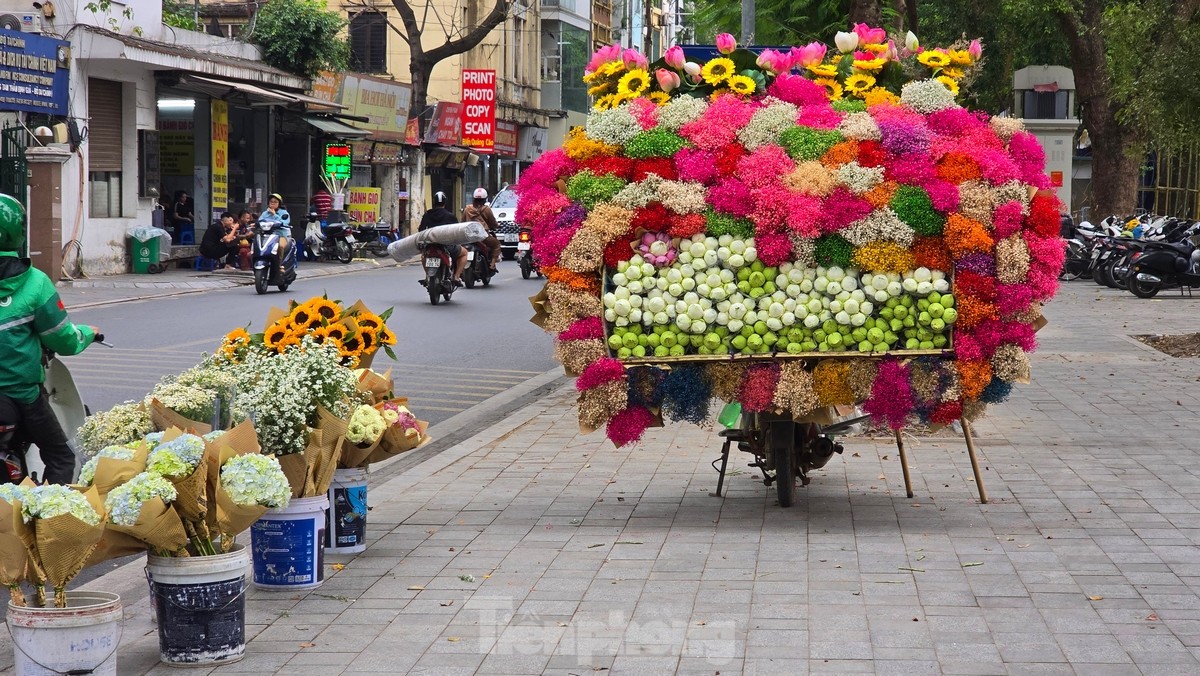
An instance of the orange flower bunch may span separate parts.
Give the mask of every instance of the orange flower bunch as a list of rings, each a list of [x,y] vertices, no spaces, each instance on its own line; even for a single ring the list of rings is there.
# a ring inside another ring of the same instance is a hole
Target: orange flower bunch
[[[964,153],[954,152],[948,152],[937,164],[937,176],[951,183],[958,184],[980,178],[981,174],[980,168],[974,159]]]
[[[541,269],[548,281],[564,284],[572,290],[598,295],[600,291],[600,281],[594,274],[583,274],[558,266],[550,266]]]
[[[966,329],[971,329],[987,319],[999,319],[998,309],[995,305],[972,296],[963,295],[957,299],[958,307],[958,316],[954,326]]]
[[[849,378],[850,364],[843,360],[826,360],[818,363],[813,372],[813,386],[821,406],[839,405],[849,405],[855,403],[855,395],[849,384]]]
[[[940,270],[944,272],[951,272],[953,268],[953,263],[947,251],[942,236],[933,236],[927,237],[919,236],[915,238],[914,243],[910,251],[916,265],[928,268],[932,270]]]
[[[885,181],[861,196],[876,209],[883,208],[889,204],[894,196],[899,185],[893,181]]]
[[[858,142],[854,140],[848,140],[836,144],[827,150],[820,160],[823,165],[830,168],[835,168],[848,163],[857,159],[858,155]]]
[[[914,260],[909,250],[893,242],[883,241],[874,241],[866,244],[856,249],[853,258],[854,266],[862,270],[881,273],[902,273],[914,269]]]
[[[986,227],[977,221],[968,218],[956,212],[948,218],[943,235],[947,248],[955,259],[974,252],[991,252],[994,247],[994,239]]]
[[[992,378],[992,369],[990,363],[986,361],[973,361],[959,360],[956,364],[958,370],[963,391],[964,399],[977,399],[990,382]]]

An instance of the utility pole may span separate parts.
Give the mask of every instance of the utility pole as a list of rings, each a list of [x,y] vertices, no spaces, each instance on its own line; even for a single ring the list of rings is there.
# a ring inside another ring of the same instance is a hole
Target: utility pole
[[[756,7],[756,0],[742,0],[741,29],[741,38],[742,46],[749,46],[752,42],[754,35]]]

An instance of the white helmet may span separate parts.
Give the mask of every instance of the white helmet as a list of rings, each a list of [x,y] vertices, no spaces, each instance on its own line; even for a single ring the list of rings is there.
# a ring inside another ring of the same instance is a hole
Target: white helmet
[[[484,188],[481,187],[474,190],[473,195],[473,199],[481,199],[486,200],[488,197],[488,191]]]

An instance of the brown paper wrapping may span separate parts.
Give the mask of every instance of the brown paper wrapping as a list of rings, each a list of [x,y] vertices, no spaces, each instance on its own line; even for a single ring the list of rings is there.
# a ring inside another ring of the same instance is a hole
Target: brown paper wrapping
[[[226,542],[231,546],[235,536],[247,529],[267,511],[266,507],[258,505],[245,506],[234,503],[228,493],[218,484],[215,489],[215,508],[209,511],[209,526],[223,537],[223,546]]]
[[[548,304],[549,296],[547,288],[548,282],[537,294],[528,299],[534,311],[533,317],[529,321],[545,331],[549,318],[549,309]]]
[[[89,567],[110,560],[130,555],[144,553],[147,548],[146,543],[126,533],[114,531],[105,527],[102,536],[85,563],[84,567]]]
[[[24,596],[16,586],[25,579],[29,570],[29,553],[22,540],[16,533],[13,526],[13,519],[20,519],[20,513],[10,503],[0,500],[0,583],[12,589],[12,601],[18,605],[25,605]]]
[[[133,477],[145,470],[148,458],[149,451],[145,444],[138,444],[134,451],[133,459],[128,461],[104,457],[99,458],[96,465],[93,485],[102,498],[118,486],[129,481]]]
[[[209,457],[207,451],[191,475],[167,479],[176,487],[177,495],[173,505],[183,519],[192,522],[200,522],[204,520],[208,507],[208,493],[207,488]]]
[[[173,509],[160,498],[156,497],[143,503],[138,519],[133,526],[122,526],[110,522],[106,525],[106,529],[130,535],[151,548],[164,552],[173,553],[182,549],[188,544],[188,538],[178,512]]]
[[[368,458],[380,448],[382,437],[371,445],[365,446],[361,446],[354,443],[347,439],[343,439],[339,466],[343,468],[359,468],[366,467]]]
[[[234,505],[220,485],[220,468],[230,458],[242,455],[259,453],[260,449],[252,423],[248,420],[227,431],[216,439],[206,444],[205,461],[207,465],[207,497],[208,507],[205,517],[206,524],[219,535],[228,536],[230,543],[233,536],[245,529],[254,519],[249,520],[239,531],[226,529],[237,525],[236,512],[240,507]],[[219,505],[218,498],[223,495],[228,507],[235,508],[233,517],[229,508],[223,512],[219,509],[213,509],[213,505]]]
[[[265,326],[264,324],[264,332],[279,320],[289,315],[291,311],[278,308],[272,308],[268,310]]]
[[[341,455],[344,435],[335,436],[326,430],[316,430],[310,435],[308,445],[304,452],[304,457],[308,470],[306,474],[305,491],[298,497],[314,497],[326,494],[338,465]]]
[[[379,446],[367,459],[367,464],[380,462],[396,455],[423,447],[433,440],[427,432],[429,426],[428,422],[417,420],[421,435],[415,440],[403,438],[403,433],[397,428],[390,428],[386,430]],[[389,433],[397,432],[401,439],[396,441],[389,441]]]
[[[59,591],[82,569],[100,540],[104,530],[103,522],[94,526],[84,523],[72,515],[67,514],[47,519],[37,519],[34,523],[34,532],[36,539],[36,555],[49,582]],[[105,513],[103,502],[95,488],[82,492],[103,520]]]
[[[369,393],[373,404],[389,400],[392,393],[392,372],[390,368],[382,375],[364,367],[358,378],[357,389],[362,392]]]
[[[157,399],[152,399],[150,406],[150,413],[152,422],[157,430],[166,431],[174,428],[198,435],[206,434],[212,431],[211,425],[206,423],[191,420],[185,417],[164,405]]]

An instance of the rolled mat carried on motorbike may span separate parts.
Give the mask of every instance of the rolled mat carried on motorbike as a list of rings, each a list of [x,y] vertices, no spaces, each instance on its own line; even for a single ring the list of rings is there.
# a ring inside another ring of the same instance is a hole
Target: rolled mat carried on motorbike
[[[401,262],[419,254],[421,246],[429,244],[452,245],[462,245],[483,240],[489,235],[483,225],[477,222],[472,221],[440,226],[416,233],[392,243],[388,247],[388,252],[396,262]]]

